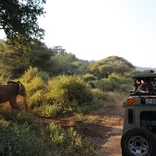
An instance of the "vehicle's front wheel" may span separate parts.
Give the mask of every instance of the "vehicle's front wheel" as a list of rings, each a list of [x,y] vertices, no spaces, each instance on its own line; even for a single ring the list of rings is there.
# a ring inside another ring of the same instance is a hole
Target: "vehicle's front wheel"
[[[128,130],[128,131],[124,133],[121,139],[121,144],[122,152],[123,156],[155,156],[156,154],[156,150],[155,143],[156,145],[156,140],[153,134],[149,131],[143,128],[136,128],[134,129]]]

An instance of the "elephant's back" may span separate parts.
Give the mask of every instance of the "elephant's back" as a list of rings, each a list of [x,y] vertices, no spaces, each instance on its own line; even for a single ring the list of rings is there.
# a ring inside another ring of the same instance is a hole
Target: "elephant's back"
[[[8,100],[12,97],[16,97],[16,88],[12,86],[6,85],[0,85],[0,103],[2,103],[8,101],[10,101]]]

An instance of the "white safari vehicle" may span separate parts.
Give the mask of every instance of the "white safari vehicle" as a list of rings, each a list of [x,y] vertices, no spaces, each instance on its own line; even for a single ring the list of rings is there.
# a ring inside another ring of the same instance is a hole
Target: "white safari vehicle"
[[[124,104],[125,110],[124,123],[123,128],[123,132],[121,140],[122,156],[156,156],[156,74],[137,74],[139,75],[134,75],[133,78],[135,80],[135,84],[136,88],[137,86],[136,82],[140,82],[145,79],[148,79],[152,85],[152,90],[149,92],[144,91],[140,92],[139,93],[137,89],[131,92],[130,92],[129,96]]]

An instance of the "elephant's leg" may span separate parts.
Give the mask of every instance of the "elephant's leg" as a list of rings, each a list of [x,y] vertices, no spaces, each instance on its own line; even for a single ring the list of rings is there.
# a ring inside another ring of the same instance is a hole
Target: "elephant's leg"
[[[20,109],[16,102],[16,97],[12,97],[14,98],[11,98],[9,102],[11,107],[14,109],[20,110]]]

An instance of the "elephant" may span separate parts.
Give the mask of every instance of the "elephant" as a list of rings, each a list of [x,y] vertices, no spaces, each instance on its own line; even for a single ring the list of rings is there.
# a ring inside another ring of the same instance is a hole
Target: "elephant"
[[[17,104],[16,99],[18,95],[24,96],[23,97],[23,98],[25,106],[26,112],[28,109],[28,108],[26,100],[26,90],[23,84],[19,81],[15,82],[14,81],[10,81],[6,83],[8,84],[6,85],[0,85],[0,103],[3,103],[9,101],[10,105],[13,109],[20,110],[19,106]]]

